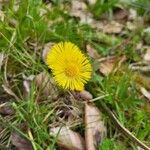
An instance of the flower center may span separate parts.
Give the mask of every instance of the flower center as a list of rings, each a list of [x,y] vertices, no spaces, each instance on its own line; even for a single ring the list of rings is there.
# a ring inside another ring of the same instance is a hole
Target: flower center
[[[73,64],[68,65],[65,69],[65,75],[69,77],[75,77],[79,72],[79,70],[77,66]]]

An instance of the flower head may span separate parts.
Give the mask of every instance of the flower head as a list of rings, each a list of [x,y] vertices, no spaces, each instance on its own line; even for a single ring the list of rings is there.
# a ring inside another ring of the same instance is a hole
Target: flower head
[[[51,68],[54,76],[54,78],[58,84],[62,87],[66,89],[82,91],[84,87],[84,84],[89,80],[91,76],[92,68],[90,63],[86,56],[83,54],[77,46],[70,42],[61,42],[59,43],[54,45],[49,52],[48,52],[46,61],[49,68]]]

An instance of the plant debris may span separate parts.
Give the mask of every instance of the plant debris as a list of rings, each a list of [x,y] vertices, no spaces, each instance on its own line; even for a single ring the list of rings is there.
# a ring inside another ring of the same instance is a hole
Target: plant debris
[[[57,140],[58,145],[59,145],[67,149],[68,150],[85,150],[85,146],[83,138],[77,133],[69,129],[69,127],[62,126],[62,127],[51,128],[50,131],[50,135],[55,136]]]
[[[100,112],[96,107],[91,105],[92,104],[85,104],[85,133],[86,149],[89,150],[95,150],[97,145],[103,141],[106,136],[106,130],[107,132],[105,125],[104,127],[104,122],[103,122],[101,113]]]

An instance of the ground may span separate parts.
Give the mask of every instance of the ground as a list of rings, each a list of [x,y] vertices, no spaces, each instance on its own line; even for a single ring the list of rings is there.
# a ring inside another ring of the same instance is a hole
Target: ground
[[[132,1],[124,0],[86,0],[82,1],[78,0],[71,1],[67,0],[4,0],[0,2],[0,101],[0,149],[4,150],[7,149],[32,150],[83,149],[91,150],[95,149],[102,150],[149,150],[150,148],[150,47],[150,4],[149,0],[136,0]],[[80,91],[65,89],[57,84],[51,70],[46,63],[47,54],[51,51],[52,46],[60,42],[67,42],[73,43],[78,46],[81,51],[87,58],[92,66],[92,73],[91,78],[85,85],[84,90]],[[89,128],[89,122],[92,122],[92,128]]]

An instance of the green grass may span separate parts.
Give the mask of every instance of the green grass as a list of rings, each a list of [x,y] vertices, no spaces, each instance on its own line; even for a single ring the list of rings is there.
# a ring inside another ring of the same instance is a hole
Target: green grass
[[[96,0],[96,2],[94,4],[90,5],[89,4],[89,9],[94,15],[94,17],[98,19],[98,18],[102,17],[103,14],[108,14],[109,17],[111,17],[113,9],[117,6],[115,5],[120,1],[118,0],[107,0],[109,1],[101,0]]]
[[[29,76],[32,75],[36,75],[44,71],[49,72],[48,68],[43,61],[41,56],[44,45],[48,42],[70,41],[78,45],[86,54],[85,47],[87,43],[92,45],[102,56],[106,56],[110,54],[111,50],[122,43],[125,39],[119,35],[108,35],[104,33],[98,32],[89,25],[79,23],[79,21],[69,15],[68,10],[69,12],[68,6],[70,2],[66,1],[62,4],[58,1],[54,1],[50,9],[40,0],[23,0],[17,4],[17,1],[12,0],[8,3],[3,5],[3,9],[5,17],[4,21],[0,20],[0,49],[5,55],[4,64],[0,72],[0,83],[3,84],[9,83],[9,87],[14,91],[19,98],[19,100],[9,96],[5,93],[2,87],[0,87],[0,100],[2,96],[11,101],[11,105],[15,111],[15,114],[7,118],[2,116],[0,118],[0,127],[3,126],[3,132],[1,132],[0,145],[7,147],[11,147],[10,136],[12,131],[16,130],[31,141],[35,150],[53,150],[57,149],[56,139],[49,134],[49,126],[59,121],[58,119],[56,106],[67,103],[61,98],[55,103],[46,97],[42,96],[43,100],[40,104],[36,102],[40,90],[36,87],[36,83],[32,80],[31,85],[31,93],[26,99],[23,95],[23,75]],[[127,67],[128,63],[136,61],[141,59],[135,51],[136,44],[141,40],[141,34],[142,28],[138,32],[128,33],[126,38],[132,37],[132,42],[116,49],[114,53],[116,56],[127,55],[127,63],[117,72],[106,77],[100,75],[98,71],[99,64],[94,60],[90,60],[94,65],[93,77],[86,87],[86,89],[96,97],[101,95],[110,94],[102,101],[114,112],[121,123],[133,133],[136,137],[149,146],[150,124],[149,105],[140,97],[137,85],[137,77],[135,73],[130,71]],[[128,149],[136,149],[135,144],[122,134],[112,123],[106,112],[103,111],[105,123],[107,127],[107,138],[100,144],[98,149],[106,150],[115,149],[113,150]],[[99,1],[88,9],[97,17],[105,12],[110,13],[118,1],[112,1],[114,2],[108,1],[109,4],[106,8],[107,2],[99,3]],[[30,132],[23,133],[18,126],[26,122]],[[74,129],[78,129],[83,135],[84,127],[82,120]],[[99,101],[94,102],[98,108],[102,107]],[[68,94],[66,91],[60,92],[63,96]],[[17,11],[16,9],[16,5],[19,5]],[[45,14],[41,15],[40,16],[41,12]],[[68,105],[73,105],[69,103]]]
[[[51,101],[38,105],[36,101],[36,91],[34,85],[31,92],[31,94],[28,99],[24,100],[24,102],[21,101],[17,103],[13,103],[13,107],[15,108],[16,112],[15,121],[16,125],[27,121],[27,125],[30,129],[35,130],[31,133],[37,138],[34,138],[32,141],[37,149],[41,149],[41,150],[46,146],[47,150],[48,148],[49,150],[53,143],[53,139],[49,134],[49,128],[48,130],[49,124],[53,122],[55,118],[54,111],[54,105],[49,102]]]

